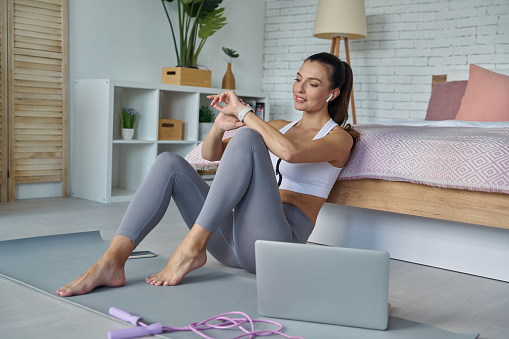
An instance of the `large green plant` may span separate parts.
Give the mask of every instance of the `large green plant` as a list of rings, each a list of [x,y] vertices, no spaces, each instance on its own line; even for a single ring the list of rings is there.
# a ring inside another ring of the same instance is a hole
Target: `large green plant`
[[[217,8],[222,0],[161,0],[163,6],[170,25],[173,40],[177,59],[177,66],[182,66],[195,67],[198,62],[198,57],[207,39],[224,26],[226,25],[226,18],[223,16],[224,12],[224,8]],[[173,24],[170,17],[166,3],[170,3],[176,1],[178,13],[178,42],[177,40]],[[198,39],[200,40],[197,47]]]

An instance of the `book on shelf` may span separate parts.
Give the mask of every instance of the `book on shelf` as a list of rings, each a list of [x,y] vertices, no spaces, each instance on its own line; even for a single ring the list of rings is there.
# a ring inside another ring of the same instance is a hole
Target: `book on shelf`
[[[265,103],[261,102],[256,102],[255,107],[255,114],[260,118],[263,120],[265,120]]]
[[[253,108],[256,115],[263,120],[265,120],[265,103],[263,102],[257,102],[257,101],[253,99],[254,100],[245,100],[246,104],[248,104]]]

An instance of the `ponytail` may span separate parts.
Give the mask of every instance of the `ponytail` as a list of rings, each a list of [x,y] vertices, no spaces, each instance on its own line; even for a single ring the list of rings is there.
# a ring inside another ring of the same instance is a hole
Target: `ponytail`
[[[306,59],[306,61],[315,61],[320,63],[328,69],[330,85],[332,90],[339,87],[341,93],[333,100],[328,102],[328,112],[330,117],[352,136],[354,143],[359,139],[360,135],[350,124],[347,124],[349,102],[353,85],[353,73],[351,67],[345,62],[341,60],[332,54],[323,52],[323,53],[314,54]]]

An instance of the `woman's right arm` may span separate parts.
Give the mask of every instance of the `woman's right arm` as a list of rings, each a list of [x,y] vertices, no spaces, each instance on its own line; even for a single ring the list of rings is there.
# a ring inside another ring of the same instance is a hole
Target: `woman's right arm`
[[[209,161],[219,161],[221,158],[226,147],[228,143],[231,138],[223,140],[223,138],[225,131],[235,129],[245,125],[235,117],[230,115],[219,113],[215,120],[214,125],[206,136],[202,145],[202,158]]]
[[[210,131],[206,136],[202,145],[202,158],[209,161],[217,161],[221,159],[223,153],[227,143],[223,143],[222,139],[225,131],[220,129],[214,124]]]

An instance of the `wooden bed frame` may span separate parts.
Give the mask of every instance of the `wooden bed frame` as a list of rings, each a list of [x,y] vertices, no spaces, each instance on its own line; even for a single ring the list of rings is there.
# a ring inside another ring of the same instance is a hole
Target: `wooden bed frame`
[[[337,181],[328,197],[327,202],[336,204],[424,217],[509,229],[509,194],[484,192],[434,187],[406,182],[398,182],[374,179],[362,179],[358,180],[349,180]],[[433,76],[432,84],[447,81],[447,75]]]
[[[484,192],[434,187],[406,182],[397,182],[375,179],[361,179],[357,180],[349,180],[337,181],[326,202],[337,204],[424,217],[509,229],[509,194]]]

